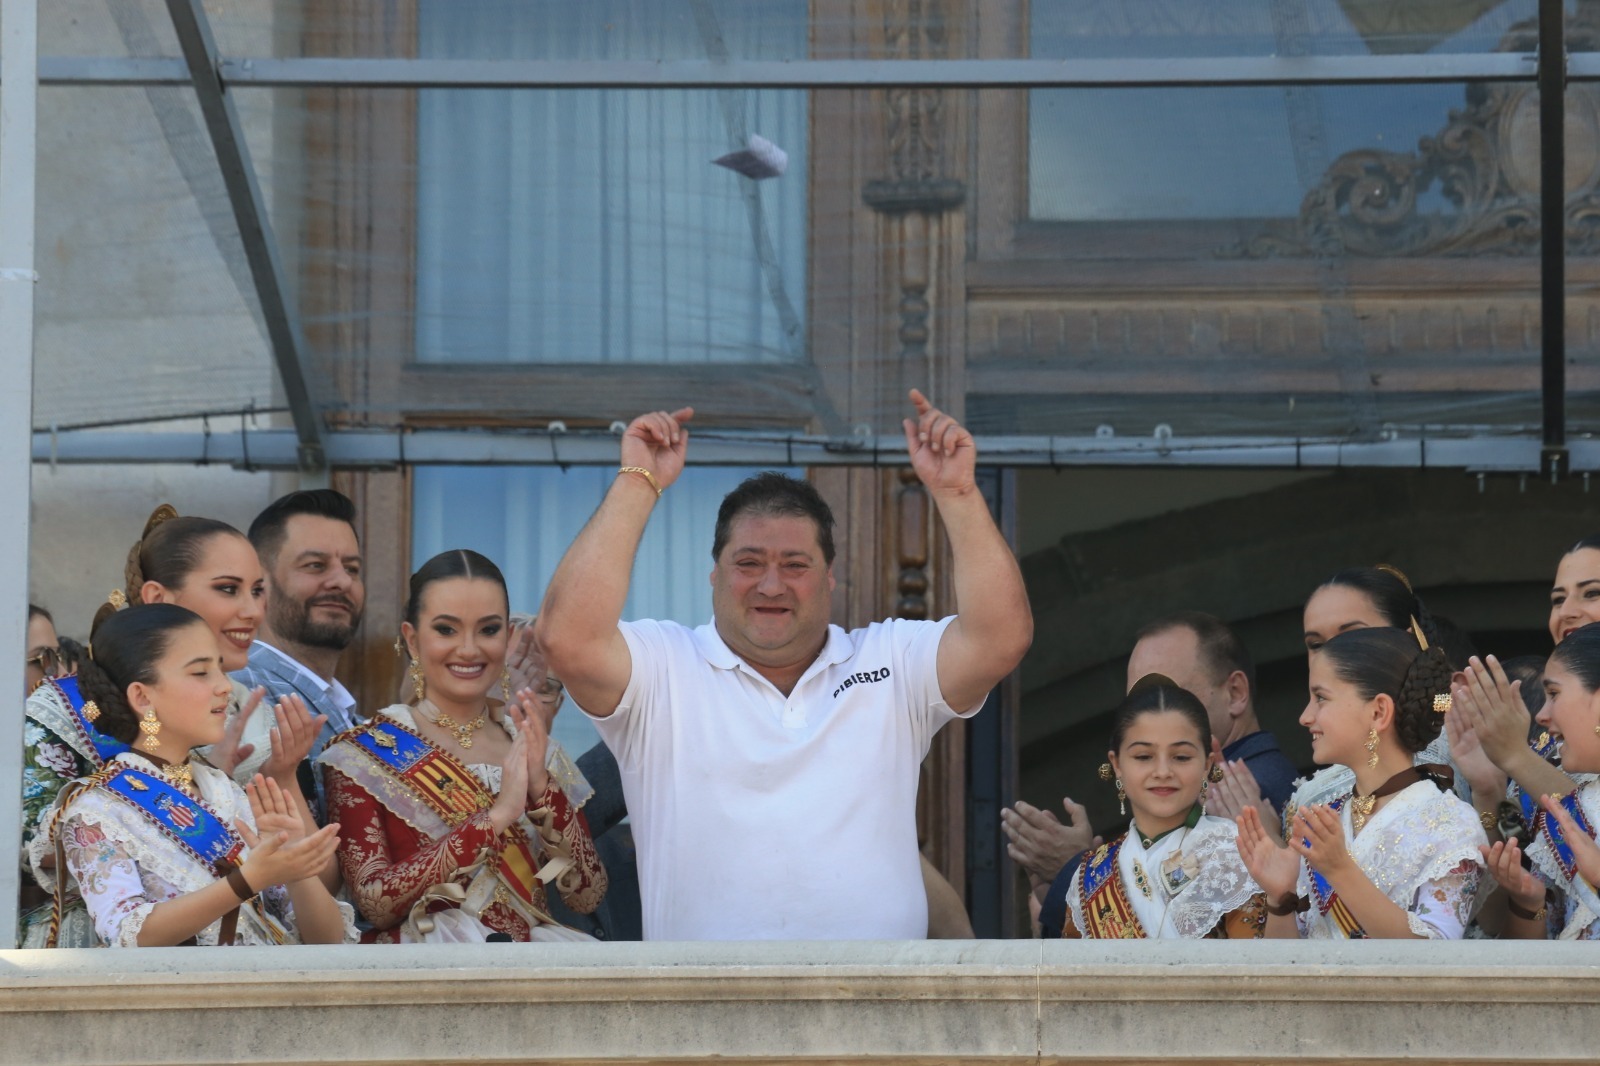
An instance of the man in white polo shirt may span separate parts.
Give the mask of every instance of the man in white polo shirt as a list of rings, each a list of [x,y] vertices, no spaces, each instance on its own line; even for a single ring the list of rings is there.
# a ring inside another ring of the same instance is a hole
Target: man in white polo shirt
[[[974,714],[992,687],[1018,664],[1032,638],[1032,620],[1018,567],[975,484],[975,450],[971,434],[912,390],[917,419],[904,421],[910,462],[936,504],[951,550],[958,615],[935,622],[892,620],[850,632],[829,624],[834,549],[831,511],[809,483],[770,472],[748,480],[722,501],[713,543],[714,621],[695,630],[667,621],[619,622],[637,547],[655,503],[683,471],[691,409],[642,415],[623,434],[619,475],[552,577],[535,632],[551,666],[616,755],[637,841],[645,939],[919,939],[927,936],[927,906],[914,828],[918,770],[935,733],[949,720]]]

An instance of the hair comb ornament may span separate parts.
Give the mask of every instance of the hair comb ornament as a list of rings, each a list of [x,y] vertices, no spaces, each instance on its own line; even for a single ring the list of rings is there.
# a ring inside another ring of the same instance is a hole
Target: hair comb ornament
[[[1109,762],[1105,762],[1100,765],[1098,769],[1098,775],[1101,780],[1109,782],[1114,778],[1115,774]]]
[[[83,715],[88,722],[92,724],[96,722],[102,713],[93,699],[83,703],[81,710]]]
[[[1448,693],[1441,693],[1433,696],[1432,701],[1432,709],[1437,714],[1446,714],[1451,710],[1453,702],[1452,696]]]
[[[126,607],[128,603],[126,596],[121,588],[114,588],[108,595],[107,601],[115,610],[120,610]]]

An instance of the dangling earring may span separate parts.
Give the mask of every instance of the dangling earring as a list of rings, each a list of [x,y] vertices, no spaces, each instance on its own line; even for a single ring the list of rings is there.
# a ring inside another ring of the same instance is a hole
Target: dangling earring
[[[1379,737],[1375,729],[1371,729],[1364,746],[1369,753],[1367,764],[1368,768],[1374,768],[1378,765],[1379,759],[1377,752],[1379,741]]]
[[[501,678],[501,688],[503,696],[503,702],[509,704],[512,696],[511,687],[511,675],[508,667],[503,667]]]
[[[413,688],[415,701],[420,702],[425,698],[426,688],[425,678],[419,661],[412,659],[408,668],[408,672]]]
[[[397,634],[393,645],[394,651],[397,657],[403,656],[405,651],[403,640],[403,636]]]
[[[153,705],[146,711],[139,724],[140,733],[144,734],[137,746],[148,753],[154,753],[160,749],[160,744],[157,737],[162,727],[155,714]]]
[[[1123,784],[1119,777],[1115,783],[1119,805],[1119,814],[1126,817],[1126,805],[1125,807],[1126,796]]]
[[[1209,785],[1209,780],[1203,780],[1199,795],[1198,801],[1203,811],[1204,811],[1206,804]]]

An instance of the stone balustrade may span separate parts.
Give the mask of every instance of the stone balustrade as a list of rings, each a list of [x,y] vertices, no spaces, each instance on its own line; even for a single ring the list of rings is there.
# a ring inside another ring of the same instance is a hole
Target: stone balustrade
[[[1069,942],[982,942],[521,945],[0,952],[0,1063],[56,1064],[323,1063],[680,1063],[713,1059],[730,1063],[972,1063],[998,1060],[1109,1063],[1593,1063],[1600,1057],[1600,945],[1531,943]]]

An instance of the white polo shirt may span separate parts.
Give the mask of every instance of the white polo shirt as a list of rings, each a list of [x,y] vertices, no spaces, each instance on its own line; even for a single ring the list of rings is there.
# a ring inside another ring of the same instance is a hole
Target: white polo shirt
[[[938,622],[891,620],[847,633],[831,625],[824,648],[787,697],[726,646],[711,623],[692,630],[673,622],[645,621],[620,624],[633,659],[632,678],[614,714],[592,720],[616,757],[638,850],[644,938],[648,940],[831,939],[925,939],[927,908],[916,839],[915,810],[920,765],[938,729],[958,714],[945,705],[936,678],[937,649],[949,619]]]

